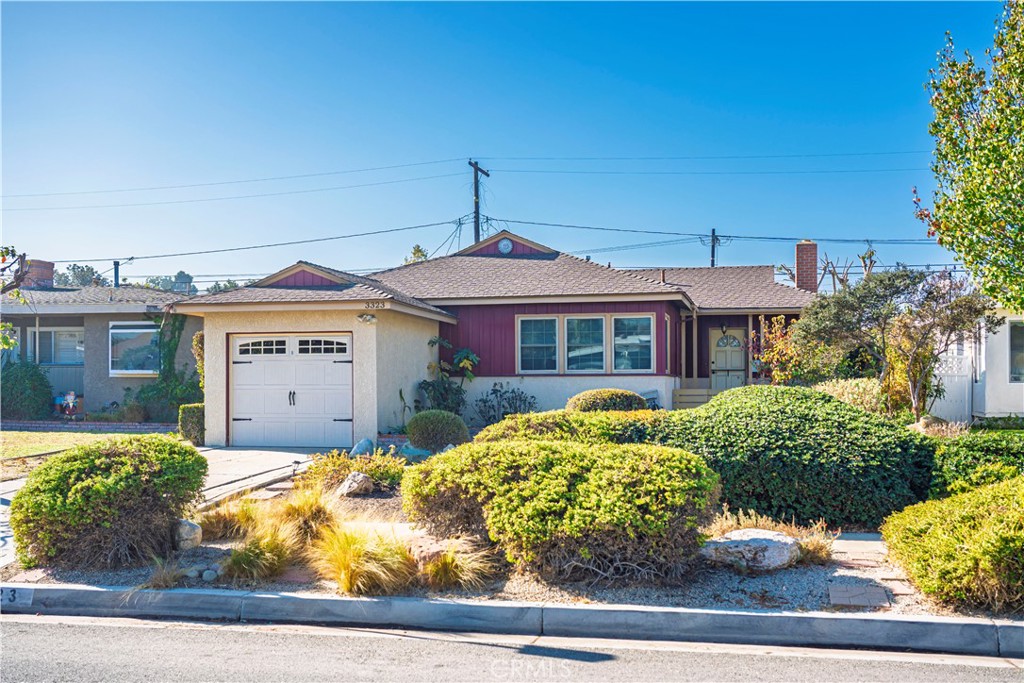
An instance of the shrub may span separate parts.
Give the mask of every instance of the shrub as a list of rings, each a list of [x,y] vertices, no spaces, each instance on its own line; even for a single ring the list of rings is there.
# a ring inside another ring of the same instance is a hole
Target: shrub
[[[979,430],[1024,430],[1024,415],[1008,415],[1010,416],[979,418],[973,423],[972,427]]]
[[[489,549],[475,550],[462,548],[455,544],[450,545],[436,557],[426,562],[422,570],[423,577],[428,587],[434,590],[444,590],[459,588],[474,590],[484,586],[488,577],[496,572],[496,564],[493,552]]]
[[[876,526],[889,513],[926,498],[931,482],[934,445],[925,437],[808,388],[777,386],[748,386],[721,393],[701,408],[676,411],[638,411],[634,413],[578,413],[560,411],[513,417],[482,431],[476,440],[513,439],[570,439],[593,443],[653,443],[682,448],[698,454],[721,476],[724,499],[734,508],[749,509],[776,519],[791,519],[800,524],[823,519],[831,526],[853,525]]]
[[[813,388],[828,394],[839,400],[871,413],[880,414],[886,414],[886,398],[880,382],[873,378],[859,378],[855,379],[837,379],[817,384]]]
[[[178,424],[179,432],[183,438],[190,441],[193,445],[198,446],[204,445],[205,435],[205,416],[203,403],[195,403],[191,404],[184,404],[179,407],[178,420]]]
[[[140,387],[134,394],[134,401],[142,404],[149,419],[159,422],[172,422],[178,419],[180,405],[197,403],[203,401],[203,394],[199,386],[199,381],[194,373],[188,376],[182,371],[163,373],[157,381]],[[123,407],[126,411],[131,401],[126,399]]]
[[[800,547],[800,562],[815,564],[826,564],[831,560],[832,544],[839,533],[828,530],[824,521],[820,520],[812,525],[804,526],[792,523],[780,522],[751,510],[732,513],[726,505],[703,530],[709,537],[716,538],[736,530],[753,528],[780,532],[797,539]]]
[[[428,410],[416,414],[408,422],[407,429],[411,445],[417,448],[425,449],[434,452],[438,452],[449,444],[458,445],[469,441],[468,429],[462,418],[451,412],[440,410]]]
[[[925,593],[952,605],[1015,611],[1024,607],[1024,476],[946,498],[917,504],[889,517],[881,528],[891,556],[903,567],[912,581]]]
[[[698,526],[706,520],[717,496],[717,477],[697,455],[678,449],[644,445],[591,445],[570,442],[524,441],[466,444],[409,469],[402,482],[403,504],[409,518],[440,538],[460,534],[489,536],[515,564],[552,578],[679,578],[687,569],[701,542]]]
[[[566,405],[566,410],[586,412],[603,411],[627,411],[647,409],[647,401],[637,393],[621,389],[607,388],[585,391],[577,394],[570,398]]]
[[[124,437],[82,446],[52,457],[33,471],[11,504],[11,525],[15,535],[19,557],[25,566],[51,563],[77,567],[118,566],[165,555],[171,548],[173,527],[188,507],[198,501],[207,469],[207,462],[194,448],[165,436],[145,435]]]
[[[326,529],[319,540],[314,543],[311,553],[313,566],[323,578],[336,582],[340,592],[355,595],[392,593],[410,584],[416,575],[416,565],[406,545],[393,534],[386,534],[367,525],[345,525]]]
[[[314,486],[326,491],[333,489],[340,485],[351,472],[357,471],[371,477],[375,483],[383,487],[392,488],[400,483],[405,469],[406,459],[385,452],[378,448],[374,453],[349,457],[345,452],[336,450],[312,456],[313,461],[300,477],[300,482],[305,486]]]
[[[960,492],[977,486],[1024,474],[1024,433],[992,431],[968,432],[956,438],[937,440],[935,460],[935,472],[932,491],[933,495],[940,496],[948,492]]]
[[[5,420],[34,420],[47,418],[53,413],[54,390],[44,370],[34,363],[9,362],[3,366],[0,376],[0,394],[2,398],[0,405],[0,417]]]
[[[475,405],[477,413],[484,425],[490,425],[498,422],[509,415],[534,412],[537,408],[537,401],[535,397],[516,387],[508,386],[501,382],[495,382],[489,392],[476,400]]]

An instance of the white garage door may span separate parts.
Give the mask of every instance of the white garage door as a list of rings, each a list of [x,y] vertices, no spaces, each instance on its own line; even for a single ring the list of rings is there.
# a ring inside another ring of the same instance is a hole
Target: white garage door
[[[233,446],[347,448],[353,445],[353,369],[351,335],[306,335],[232,336],[230,441]]]

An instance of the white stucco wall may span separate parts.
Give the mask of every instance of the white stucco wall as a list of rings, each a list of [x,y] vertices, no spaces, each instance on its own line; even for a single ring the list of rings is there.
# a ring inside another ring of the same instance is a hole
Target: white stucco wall
[[[657,390],[659,404],[666,408],[671,407],[672,393],[678,382],[678,378],[667,376],[548,375],[507,377],[478,377],[472,382],[466,384],[467,394],[467,405],[466,416],[471,424],[479,423],[475,407],[475,401],[491,390],[495,382],[502,382],[507,387],[516,387],[536,397],[538,402],[538,410],[551,410],[565,407],[566,401],[572,396],[582,391],[603,388],[620,388],[642,394]]]
[[[427,344],[431,338],[438,335],[440,325],[435,321],[391,311],[379,311],[376,325],[377,357],[377,427],[381,432],[403,424],[399,390],[403,391],[406,402],[411,406],[418,395],[418,383],[428,377],[427,364],[437,360],[438,354],[436,347],[432,348]],[[376,431],[372,434],[362,434],[357,431],[354,436],[357,440],[363,436],[376,438]]]
[[[1024,382],[1010,382],[1010,323],[1024,321],[1024,315],[1012,315],[1003,309],[997,313],[1006,317],[1006,323],[994,334],[988,334],[983,344],[984,364],[980,374],[980,382],[983,386],[984,399],[980,403],[976,401],[973,412],[977,415],[991,417],[1013,415],[1024,415]]]

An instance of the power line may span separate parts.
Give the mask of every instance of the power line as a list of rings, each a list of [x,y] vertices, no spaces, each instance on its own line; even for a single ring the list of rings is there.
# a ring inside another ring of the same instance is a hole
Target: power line
[[[326,237],[228,248],[140,256],[84,259],[63,260],[53,261],[55,263],[86,263],[103,262],[115,260],[135,261],[222,253],[315,243],[408,231],[444,225],[450,225],[466,217],[460,217],[460,219],[408,226]]]
[[[815,170],[777,170],[755,171],[653,171],[631,170],[627,171],[607,170],[585,170],[581,169],[563,170],[541,169],[491,169],[497,173],[546,174],[579,175],[610,175],[619,176],[632,175],[655,176],[705,176],[768,175],[808,175],[831,174],[859,174],[901,172],[917,172],[931,170],[926,167],[910,168]]]
[[[2,195],[2,198],[63,196],[137,192],[197,188],[249,183],[311,178],[398,169],[462,161],[462,157],[437,160],[376,167],[289,175],[210,182],[170,185],[124,188],[75,191],[32,193]]]
[[[491,157],[485,156],[479,158],[495,161],[665,161],[688,160],[719,160],[809,158],[888,156],[923,154],[930,154],[932,150],[910,150],[908,151],[895,151],[836,153],[759,155],[700,155],[678,156],[589,156],[567,157],[539,156],[529,157],[525,156],[517,157],[510,156],[506,157],[501,156]]]
[[[285,191],[220,197],[200,198],[119,204],[88,205],[50,207],[32,207],[12,208],[4,207],[2,211],[42,211],[136,207],[178,204],[208,202],[303,194],[370,187],[428,180],[458,176],[463,176],[463,172],[367,183],[353,185]]]

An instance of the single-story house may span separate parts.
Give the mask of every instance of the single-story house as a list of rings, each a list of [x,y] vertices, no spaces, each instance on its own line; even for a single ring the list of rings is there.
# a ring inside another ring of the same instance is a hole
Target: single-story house
[[[622,387],[649,396],[665,407],[704,402],[715,392],[757,380],[745,343],[760,316],[795,315],[813,298],[816,287],[816,244],[797,245],[797,288],[776,283],[772,266],[621,270],[563,253],[504,230],[453,255],[412,263],[363,277],[302,261],[249,286],[177,302],[174,310],[204,318],[207,445],[345,447],[403,422],[403,398],[411,405],[429,364],[439,359],[439,348],[428,345],[436,335],[449,340],[454,349],[468,347],[480,357],[475,380],[467,383],[470,419],[474,401],[501,381],[536,396],[540,409],[560,408],[571,395],[589,388]],[[440,358],[451,358],[451,350],[442,349]]]
[[[122,402],[126,387],[135,390],[155,380],[159,373],[158,330],[165,307],[183,297],[180,293],[136,286],[106,286],[54,287],[54,263],[34,259],[27,262],[27,272],[20,290],[22,301],[8,298],[3,301],[0,320],[12,325],[17,346],[3,355],[25,362],[35,362],[44,368],[56,394],[76,392],[81,410],[95,411],[112,402]],[[195,360],[191,352],[191,336],[203,327],[201,318],[188,318],[176,358],[178,368],[195,369]]]

